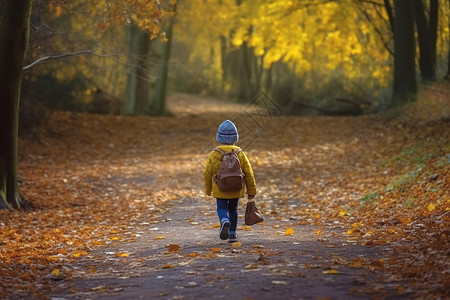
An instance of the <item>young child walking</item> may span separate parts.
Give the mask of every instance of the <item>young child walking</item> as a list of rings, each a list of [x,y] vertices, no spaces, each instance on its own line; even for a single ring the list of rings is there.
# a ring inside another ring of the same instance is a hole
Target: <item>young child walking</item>
[[[239,147],[235,145],[239,139],[238,131],[234,123],[229,120],[225,120],[219,127],[216,136],[217,141],[221,144],[209,154],[204,172],[205,190],[206,195],[215,197],[217,202],[217,213],[221,224],[219,236],[223,240],[227,240],[231,243],[237,241],[238,202],[240,198],[244,197],[244,191],[247,190],[248,199],[250,200],[254,198],[256,194],[256,184],[251,165],[245,153]],[[222,160],[228,152],[236,153],[240,166],[243,177],[242,187],[238,189],[230,190],[222,186],[216,177],[218,177],[219,169],[224,170],[221,166]],[[222,189],[218,187],[221,185]]]

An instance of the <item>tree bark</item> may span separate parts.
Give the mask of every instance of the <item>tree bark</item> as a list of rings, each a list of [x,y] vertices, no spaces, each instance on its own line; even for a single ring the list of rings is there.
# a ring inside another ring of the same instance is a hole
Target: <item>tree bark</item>
[[[151,114],[160,116],[164,114],[166,109],[166,91],[168,72],[169,63],[171,51],[171,46],[173,33],[174,17],[170,22],[166,32],[166,36],[167,40],[162,46],[162,55],[159,68],[158,77],[157,79],[151,106]],[[173,8],[173,12],[176,13],[176,3]]]
[[[149,34],[141,30],[137,38],[137,60],[136,71],[137,77],[135,98],[135,104],[134,113],[138,115],[144,114],[148,104],[150,89],[149,78],[148,73],[148,58],[150,46],[151,41],[150,40]]]
[[[450,80],[450,38],[449,40],[449,44],[448,59],[448,67],[447,71],[446,78]],[[450,30],[450,20],[448,26],[449,28],[449,32]],[[449,1],[449,7],[450,5],[450,0]]]
[[[394,50],[394,71],[393,94],[392,106],[400,105],[404,103],[416,100],[417,88],[415,65],[415,48],[414,25],[414,1],[395,0],[395,15]]]
[[[124,104],[123,113],[129,115],[134,114],[136,89],[136,80],[137,82],[136,69],[137,64],[136,57],[136,39],[137,35],[140,30],[135,24],[131,23],[132,24],[127,25],[126,30],[127,52],[128,61],[126,82],[125,95],[125,99]]]
[[[430,31],[426,17],[425,12],[424,6],[422,0],[414,0],[414,10],[418,36],[419,48],[419,65],[422,78],[426,81],[435,81],[436,79],[432,56],[432,49]]]
[[[17,151],[18,149],[18,131],[19,109],[20,90],[25,53],[28,45],[32,0],[5,0],[3,13],[0,26],[0,104],[0,140],[1,144],[0,151],[0,208],[21,208],[21,198],[19,192],[17,171],[18,165]]]
[[[434,68],[436,68],[436,55],[437,55],[436,51],[437,35],[438,25],[439,9],[438,0],[430,0],[430,6],[429,27],[430,46],[431,54],[431,60]]]

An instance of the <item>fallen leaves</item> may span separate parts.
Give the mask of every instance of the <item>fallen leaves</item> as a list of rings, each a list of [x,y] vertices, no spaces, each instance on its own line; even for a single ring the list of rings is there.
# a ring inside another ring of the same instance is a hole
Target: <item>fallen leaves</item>
[[[304,225],[316,225],[317,230],[312,230],[329,249],[338,245],[330,239],[342,237],[355,245],[368,247],[388,245],[396,250],[389,253],[390,260],[372,262],[360,259],[350,260],[346,265],[353,268],[383,269],[419,287],[426,283],[436,291],[446,286],[445,277],[449,232],[450,189],[449,128],[447,120],[430,115],[422,115],[426,110],[410,110],[407,117],[364,116],[356,118],[272,118],[264,136],[257,137],[245,150],[253,164],[258,186],[258,203],[274,224],[270,228],[278,238],[290,239],[299,235]],[[21,193],[37,207],[29,212],[0,211],[0,275],[3,282],[1,296],[6,299],[11,290],[28,291],[30,286],[45,286],[45,275],[70,274],[62,268],[71,262],[90,258],[93,249],[135,241],[140,226],[153,233],[149,243],[161,243],[170,236],[154,235],[174,199],[201,196],[202,178],[196,175],[203,166],[205,155],[197,147],[210,144],[210,132],[222,121],[217,118],[205,118],[200,121],[189,118],[165,118],[98,116],[57,112],[52,115],[45,133],[38,140],[26,137],[19,142]],[[215,259],[225,254],[236,255],[246,250],[245,246],[232,244],[230,249],[206,246],[206,253],[194,251],[181,257],[194,259]],[[256,252],[259,260],[254,264],[247,264],[249,269],[275,265],[268,254],[260,255]],[[116,250],[108,255],[116,260],[130,260],[129,253]],[[189,177],[189,187],[180,186],[179,173]],[[257,234],[260,227],[242,226],[237,229]],[[167,248],[167,254],[180,254],[182,250],[174,245]],[[197,219],[185,217],[190,227],[203,223]],[[220,227],[219,222],[202,227],[213,230]],[[318,268],[317,263],[305,264],[305,268]],[[260,244],[247,251],[264,250]],[[162,267],[173,268],[179,264],[167,263]],[[334,233],[333,237],[324,236],[330,228]],[[190,128],[188,136],[184,128]]]
[[[284,234],[285,235],[293,235],[294,233],[294,229],[292,228],[287,228]]]
[[[180,245],[174,244],[169,244],[168,247],[168,251],[167,249],[166,254],[170,254],[172,253],[179,252],[181,249]]]
[[[326,275],[336,275],[341,273],[337,270],[333,269],[328,269],[330,270],[324,270],[322,273]]]

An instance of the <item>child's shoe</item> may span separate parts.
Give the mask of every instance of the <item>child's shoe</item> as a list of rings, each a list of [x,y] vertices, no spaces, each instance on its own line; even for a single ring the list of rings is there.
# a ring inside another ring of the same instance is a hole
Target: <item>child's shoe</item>
[[[235,232],[234,234],[232,233],[230,234],[229,235],[229,243],[233,243],[238,241],[237,236],[237,235]]]
[[[229,238],[229,234],[228,231],[231,225],[229,221],[224,221],[221,226],[220,231],[220,238],[223,240],[225,240]]]

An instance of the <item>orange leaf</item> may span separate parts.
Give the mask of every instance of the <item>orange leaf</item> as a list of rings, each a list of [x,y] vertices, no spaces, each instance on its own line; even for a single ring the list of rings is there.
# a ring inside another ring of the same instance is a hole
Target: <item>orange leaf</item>
[[[162,265],[162,269],[167,269],[176,267],[173,265],[175,264],[169,263],[167,264],[163,266]]]
[[[288,228],[285,232],[284,236],[285,235],[293,235],[294,231],[294,229],[292,228]]]
[[[329,275],[339,274],[340,273],[338,270],[332,269],[328,269],[330,270],[326,270],[321,273]]]
[[[175,244],[170,244],[166,253],[173,253],[179,251],[181,247],[179,245]]]

